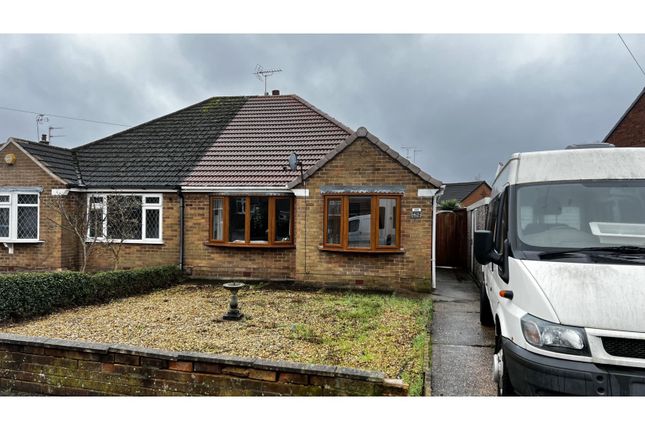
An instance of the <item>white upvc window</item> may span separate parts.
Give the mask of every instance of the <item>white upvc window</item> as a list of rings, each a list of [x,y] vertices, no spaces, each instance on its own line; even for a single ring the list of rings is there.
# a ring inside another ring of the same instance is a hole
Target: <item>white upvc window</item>
[[[162,243],[163,237],[162,233],[163,221],[163,194],[143,194],[119,193],[117,194],[88,194],[87,207],[88,225],[87,240],[104,242],[109,241],[117,241],[125,243]]]
[[[4,191],[0,190],[0,241],[13,243],[16,242],[39,242],[39,192],[31,191]]]

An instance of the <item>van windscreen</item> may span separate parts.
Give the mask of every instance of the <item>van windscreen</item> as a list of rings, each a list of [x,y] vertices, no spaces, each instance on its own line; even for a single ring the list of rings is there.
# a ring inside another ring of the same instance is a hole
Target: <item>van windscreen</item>
[[[521,185],[516,187],[516,228],[520,246],[531,250],[609,246],[636,246],[645,247],[645,180],[607,180],[548,183]]]

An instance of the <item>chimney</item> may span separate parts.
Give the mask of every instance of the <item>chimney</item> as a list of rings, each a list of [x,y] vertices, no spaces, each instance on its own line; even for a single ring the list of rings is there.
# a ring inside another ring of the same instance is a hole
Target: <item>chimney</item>
[[[280,95],[280,90],[274,89],[273,91],[272,89],[272,94],[273,96],[277,96]]]
[[[39,143],[46,145],[48,145],[49,144],[47,136],[47,134],[43,134],[42,133],[41,138]]]

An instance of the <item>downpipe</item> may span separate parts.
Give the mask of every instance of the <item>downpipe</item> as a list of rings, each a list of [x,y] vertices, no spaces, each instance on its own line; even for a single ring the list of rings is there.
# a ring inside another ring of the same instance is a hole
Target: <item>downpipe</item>
[[[177,192],[179,200],[179,268],[182,273],[184,272],[184,236],[184,210],[185,206],[184,201],[184,195],[181,189],[181,187],[177,187]]]
[[[437,202],[438,198],[442,196],[445,190],[445,185],[441,185],[439,191],[433,195],[432,208],[432,236],[431,265],[432,285],[432,289],[435,290],[436,288],[436,222]]]

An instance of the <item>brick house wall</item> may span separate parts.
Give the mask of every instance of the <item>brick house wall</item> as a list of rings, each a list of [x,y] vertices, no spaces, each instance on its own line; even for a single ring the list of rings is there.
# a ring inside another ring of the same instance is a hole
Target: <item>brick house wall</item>
[[[624,116],[605,139],[606,142],[611,143],[618,147],[645,147],[645,101],[643,97],[643,92],[641,94]]]
[[[491,189],[486,184],[482,183],[464,199],[460,203],[461,207],[467,207],[486,197],[490,197]]]
[[[119,259],[119,269],[125,269],[164,265],[175,265],[179,263],[179,199],[176,193],[163,193],[163,219],[162,234],[163,244],[122,244]],[[114,266],[114,258],[112,252],[106,247],[100,243],[95,245],[95,249],[88,260],[88,271],[112,270]]]
[[[209,233],[209,194],[201,193],[185,193],[185,266],[196,277],[231,279],[271,279],[276,280],[293,279],[293,274],[295,262],[295,249],[271,249],[209,246],[204,244],[208,239]]]
[[[417,197],[418,189],[434,188],[364,138],[360,138],[331,160],[306,181],[306,188],[310,190],[307,202],[307,246],[304,237],[305,220],[304,213],[305,197],[296,199],[296,255],[295,278],[301,281],[313,282],[378,285],[417,289],[429,288],[431,275],[432,221],[432,199]],[[399,254],[378,254],[333,252],[320,250],[323,239],[324,198],[320,190],[324,185],[371,185],[376,184],[393,184],[406,187],[401,200],[401,246],[406,252]],[[422,208],[421,219],[411,219],[411,208]],[[307,256],[307,269],[305,272],[305,248]]]
[[[305,230],[304,197],[294,198],[294,248],[280,249],[217,247],[205,245],[209,232],[209,193],[185,193],[185,266],[195,278],[294,280],[313,283],[379,285],[417,289],[428,288],[431,278],[432,217],[432,198],[418,198],[417,190],[432,187],[364,138],[359,138],[325,165],[305,182],[310,194],[307,200],[307,238],[305,246]],[[324,198],[320,191],[323,185],[402,185],[406,189],[401,201],[401,245],[404,253],[384,254],[351,253],[322,251]],[[51,189],[64,187],[14,145],[10,143],[0,155],[10,152],[16,153],[17,161],[12,167],[2,163],[0,170],[0,185],[42,186],[40,212],[41,244],[16,244],[14,256],[0,249],[0,270],[46,270],[77,269],[80,259],[80,249],[73,235],[48,222],[46,218],[61,216],[47,207],[47,200],[51,198]],[[163,194],[163,244],[123,244],[119,265],[122,269],[179,263],[179,197],[175,192]],[[112,270],[114,262],[109,250],[97,244],[88,262],[87,271]],[[411,219],[411,208],[422,208],[421,219]]]
[[[64,188],[64,184],[50,175],[37,164],[20,149],[11,142],[0,153],[0,186],[24,186],[43,187],[40,197],[39,219],[40,227],[40,239],[42,243],[14,244],[14,255],[9,254],[7,248],[0,245],[0,271],[35,270],[58,270],[67,268],[72,269],[76,268],[76,244],[72,235],[52,223],[49,219],[60,223],[60,214],[49,206],[52,200],[51,188]],[[4,162],[4,156],[11,153],[17,157],[14,165],[9,165]]]

